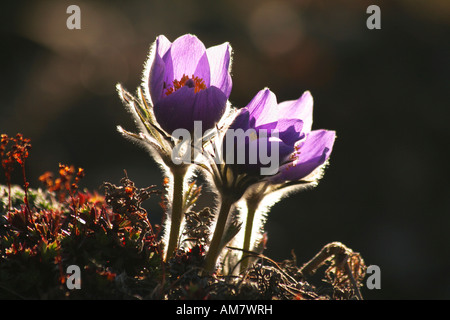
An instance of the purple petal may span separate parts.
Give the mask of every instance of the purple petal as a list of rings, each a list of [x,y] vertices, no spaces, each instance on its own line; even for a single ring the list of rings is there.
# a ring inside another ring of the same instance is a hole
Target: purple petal
[[[285,181],[293,181],[301,179],[312,173],[315,169],[324,164],[331,154],[335,138],[335,131],[321,130],[316,130],[310,132],[304,141],[299,146],[299,148],[294,155],[297,159],[284,165],[280,169],[280,173],[272,177],[271,182],[278,183]]]
[[[154,111],[155,117],[159,124],[166,132],[170,134],[175,130],[179,128],[184,128],[190,130],[193,128],[193,116],[192,112],[195,99],[194,89],[185,86],[154,103]]]
[[[163,57],[163,60],[165,64],[165,76],[164,80],[167,85],[171,85],[174,80],[180,80],[184,75],[191,77],[194,75],[204,80],[206,86],[208,87],[210,83],[210,70],[209,63],[204,44],[195,36],[189,34],[180,37],[175,40],[170,48]]]
[[[153,61],[149,61],[146,63],[151,63],[149,78],[149,89],[153,104],[162,97],[163,93],[164,80],[165,68],[165,64],[162,58],[166,53],[170,49],[171,43],[165,36],[161,35],[156,40],[152,47],[151,55],[153,56]]]
[[[287,158],[294,150],[293,146],[289,146],[279,139],[263,137],[255,139],[250,133],[240,140],[236,138],[234,140],[233,156],[232,163],[228,162],[228,164],[234,167],[239,173],[255,174],[259,175],[261,167],[273,167],[274,165],[277,173],[280,164],[284,162]],[[226,143],[223,147],[226,162],[229,161],[230,154],[227,153]]]
[[[210,85],[219,88],[228,98],[230,95],[232,87],[232,81],[230,73],[231,61],[231,48],[228,42],[223,44],[211,47],[206,50],[208,58],[211,74]]]
[[[257,127],[256,129],[259,130],[263,129],[270,130],[272,136],[276,132],[281,140],[285,143],[292,146],[297,142],[302,139],[304,135],[302,132],[303,125],[303,121],[298,119],[281,119],[275,122],[265,124]]]
[[[294,135],[298,135],[301,130],[302,125],[301,120],[294,119],[293,121],[287,120],[265,124],[256,128],[250,123],[249,111],[244,107],[235,118],[229,129],[230,130],[243,129],[245,136],[242,138],[238,138],[233,134],[234,138],[234,162],[229,164],[236,168],[240,172],[246,172],[252,174],[259,174],[259,168],[264,167],[272,166],[272,163],[267,164],[266,160],[273,161],[277,161],[276,165],[277,171],[279,164],[284,163],[294,150],[294,145],[297,139],[288,140],[293,137],[287,137],[289,144],[282,140],[284,135],[289,135],[290,128],[295,129]],[[245,153],[245,163],[238,164],[237,160],[237,155],[240,151]],[[228,135],[233,133],[227,131],[223,144],[224,154],[227,154]],[[278,129],[282,130],[277,137],[273,135]],[[249,163],[251,159],[257,163]],[[250,129],[255,133],[246,131]],[[261,130],[266,130],[265,135]]]
[[[260,138],[254,139],[250,138],[246,140],[246,154],[245,163],[237,168],[241,172],[260,173],[261,167],[268,167],[274,163],[278,172],[278,165],[283,162],[284,158],[293,152],[293,147],[287,145],[282,141],[278,139],[263,137]]]
[[[194,121],[202,121],[202,128],[203,132],[214,127],[214,126],[220,119],[224,113],[226,106],[227,98],[221,90],[215,87],[210,87],[197,93],[194,92],[194,88],[184,86],[154,104],[154,109],[155,117],[160,125],[166,132],[171,133],[176,129],[183,128],[193,132],[194,128]]]
[[[231,125],[230,124],[229,130],[232,130],[241,129],[245,131],[250,127],[249,122],[249,118],[250,114],[247,108],[242,108],[235,117]]]
[[[217,122],[221,119],[226,109],[227,97],[219,88],[215,87],[210,87],[195,93],[195,99],[193,107],[193,112],[192,116],[194,121],[202,121],[202,127],[203,131],[213,128]]]
[[[291,155],[294,150],[293,146],[286,143],[280,139],[273,137],[268,138],[270,139],[264,138],[259,138],[252,143],[258,143],[258,154],[259,156],[261,151],[263,155],[270,157],[270,161],[275,161],[274,157],[277,157],[276,162],[277,160],[278,166],[279,166],[286,161],[289,156]],[[268,142],[263,142],[264,139],[268,140]],[[276,154],[272,153],[276,152]]]
[[[257,94],[250,102],[246,107],[250,113],[250,121],[254,121],[254,126],[258,126],[276,121],[278,118],[275,112],[275,109],[277,105],[276,95],[267,88],[258,92]]]
[[[162,58],[167,52],[170,48],[172,44],[164,35],[161,35],[157,37],[156,42],[156,53]]]
[[[279,104],[277,110],[280,118],[295,118],[303,120],[303,132],[307,133],[311,131],[312,124],[313,120],[313,98],[310,92],[306,91],[299,99],[290,101],[286,101]]]

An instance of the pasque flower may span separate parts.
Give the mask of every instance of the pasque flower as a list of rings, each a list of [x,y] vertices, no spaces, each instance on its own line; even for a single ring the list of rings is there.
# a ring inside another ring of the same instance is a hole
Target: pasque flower
[[[231,48],[229,44],[225,43],[206,49],[204,45],[196,36],[188,34],[177,38],[172,44],[163,34],[156,39],[153,53],[147,64],[149,94],[154,107],[154,114],[159,124],[165,131],[170,133],[177,129],[183,128],[192,131],[195,121],[201,121],[204,130],[212,128],[221,118],[225,111],[227,102],[232,88],[232,82],[230,73],[231,61]]]
[[[179,159],[184,157],[186,152],[181,148],[177,148],[179,140],[171,134],[178,129],[184,129],[192,132],[195,121],[201,123],[203,132],[214,127],[228,109],[228,99],[232,86],[232,82],[230,74],[231,66],[231,45],[225,43],[206,49],[204,45],[196,36],[188,34],[178,38],[172,43],[163,35],[159,36],[153,44],[150,51],[149,57],[145,65],[142,85],[136,97],[126,91],[121,85],[116,85],[119,95],[125,106],[132,115],[139,130],[138,134],[127,131],[120,127],[117,128],[125,137],[145,147],[170,178],[171,199],[168,199],[169,209],[165,229],[169,231],[166,240],[166,259],[170,257],[177,246],[181,223],[183,218],[183,211],[188,209],[184,201],[184,186],[190,163],[175,163],[172,159]]]
[[[268,89],[261,90],[246,107],[239,110],[231,107],[228,102],[232,86],[230,73],[231,63],[231,47],[227,42],[207,49],[197,37],[188,34],[178,38],[172,43],[164,36],[159,36],[154,43],[145,66],[142,85],[136,97],[117,85],[118,92],[127,109],[133,116],[139,132],[134,134],[119,127],[119,131],[126,137],[144,146],[161,166],[170,179],[168,209],[165,230],[168,231],[166,241],[166,260],[171,256],[180,242],[179,235],[184,212],[189,209],[185,199],[184,185],[193,163],[209,172],[220,199],[215,228],[205,260],[205,269],[211,272],[215,268],[218,256],[224,247],[239,231],[239,225],[228,219],[235,208],[242,208],[241,202],[245,204],[247,217],[240,221],[245,227],[245,236],[242,246],[245,252],[250,249],[250,238],[255,236],[253,223],[265,200],[275,193],[282,193],[295,187],[314,184],[318,181],[331,153],[335,139],[335,132],[327,130],[311,130],[313,101],[310,92],[305,92],[299,99],[278,103],[275,95]],[[202,152],[200,157],[188,147],[189,143]],[[202,125],[201,137],[197,136],[198,122]],[[213,138],[209,129],[219,129]],[[186,131],[189,138],[186,146],[184,140]],[[194,162],[174,161],[187,158]],[[215,157],[217,149],[223,158]],[[190,133],[194,133],[194,139],[190,138]]]
[[[335,132],[327,130],[317,130],[311,131],[312,123],[313,99],[309,91],[305,92],[299,99],[291,101],[286,101],[278,104],[275,94],[268,89],[264,89],[258,93],[248,105],[242,110],[240,115],[235,119],[244,118],[249,120],[246,124],[244,121],[244,127],[248,126],[257,130],[265,129],[279,134],[275,140],[270,133],[265,139],[270,139],[269,146],[278,145],[279,154],[278,152],[279,168],[278,173],[265,178],[272,183],[280,183],[286,181],[295,181],[303,179],[328,160],[332,150],[335,139]],[[257,162],[256,166],[262,165]]]
[[[246,107],[240,110],[229,127],[223,139],[222,146],[225,163],[216,167],[214,179],[222,197],[229,200],[233,205],[242,198],[247,201],[248,211],[247,215],[244,250],[249,250],[249,240],[252,233],[254,216],[259,204],[267,194],[288,186],[299,185],[309,182],[312,176],[317,179],[317,175],[330,156],[335,140],[335,132],[327,130],[311,130],[312,122],[313,99],[310,92],[305,92],[299,99],[278,104],[275,94],[268,89],[264,89],[259,92]],[[250,133],[242,139],[231,139],[235,144],[227,144],[226,139],[239,129]],[[245,148],[244,157],[245,161],[237,162],[236,153],[240,151],[238,146]],[[276,167],[265,175],[262,170],[267,164],[267,159],[272,161],[268,164]],[[210,257],[208,268],[212,268],[216,257]],[[266,159],[261,158],[261,148],[265,153]],[[216,242],[224,242],[213,238],[212,244]],[[234,155],[226,159],[232,150]],[[218,220],[227,221],[224,216],[221,220],[219,215]],[[216,226],[218,237],[222,237]],[[235,146],[234,150],[229,149],[230,145]],[[225,217],[229,213],[222,213]],[[240,145],[237,140],[241,141]]]
[[[279,134],[282,146],[279,153],[280,165],[276,174],[269,176],[248,188],[243,198],[247,214],[243,246],[243,250],[249,250],[252,242],[256,244],[258,239],[253,239],[256,234],[253,229],[262,230],[261,226],[264,222],[268,207],[274,204],[282,197],[293,190],[315,185],[322,176],[323,169],[331,154],[336,136],[335,131],[325,130],[312,130],[313,116],[313,99],[309,91],[305,92],[299,99],[283,102],[278,105],[275,95],[267,89],[260,92],[246,108],[249,113],[249,122],[256,127],[263,127],[276,124],[282,130]],[[249,261],[243,260],[242,267],[246,266]],[[253,227],[257,218],[260,225]]]

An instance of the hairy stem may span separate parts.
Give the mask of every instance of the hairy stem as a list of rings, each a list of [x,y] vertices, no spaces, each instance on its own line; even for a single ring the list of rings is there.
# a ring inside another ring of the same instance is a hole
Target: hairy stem
[[[245,229],[243,248],[243,258],[245,254],[245,253],[249,251],[250,251],[251,239],[251,238],[253,231],[253,225],[256,211],[258,207],[259,203],[258,201],[252,201],[248,200],[246,201],[247,205],[247,215]],[[242,260],[241,267],[241,271],[245,270],[248,266],[249,262],[249,258]]]
[[[178,167],[173,169],[172,168],[173,180],[172,208],[171,219],[171,223],[169,239],[166,252],[166,261],[170,258],[177,247],[183,213],[184,201],[184,178],[187,170],[183,167]]]
[[[226,226],[227,219],[234,202],[231,198],[224,196],[221,202],[220,209],[212,240],[211,241],[209,249],[205,259],[205,270],[208,272],[213,272],[215,268],[217,259],[220,253],[221,244],[223,236],[224,230]]]

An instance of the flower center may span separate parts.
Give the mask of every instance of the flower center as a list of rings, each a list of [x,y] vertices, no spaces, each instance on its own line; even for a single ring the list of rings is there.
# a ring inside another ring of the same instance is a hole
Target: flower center
[[[184,74],[180,80],[174,80],[173,82],[173,86],[169,86],[168,88],[164,88],[166,89],[165,93],[167,96],[184,86],[186,86],[190,88],[194,88],[194,93],[196,93],[202,90],[206,89],[206,86],[203,79],[202,79],[194,75],[190,78]]]

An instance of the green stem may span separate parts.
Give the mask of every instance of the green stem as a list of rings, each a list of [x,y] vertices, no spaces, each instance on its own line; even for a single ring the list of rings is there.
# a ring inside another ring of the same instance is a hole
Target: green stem
[[[257,201],[252,201],[246,200],[247,206],[247,214],[245,230],[243,248],[243,258],[245,254],[245,252],[250,251],[250,245],[253,228],[254,219],[256,211],[258,207],[259,202]],[[249,258],[247,258],[242,260],[241,265],[241,271],[245,270],[248,266],[249,262]]]
[[[207,253],[205,260],[205,270],[212,273],[215,268],[217,259],[220,253],[221,244],[223,236],[224,230],[226,226],[227,219],[234,202],[231,198],[223,197],[222,200],[219,213],[212,240]]]
[[[172,211],[171,216],[171,224],[168,244],[166,254],[166,261],[172,256],[177,246],[182,218],[183,213],[184,191],[184,178],[186,173],[186,169],[181,167],[176,167],[178,168],[172,169],[173,179]]]

